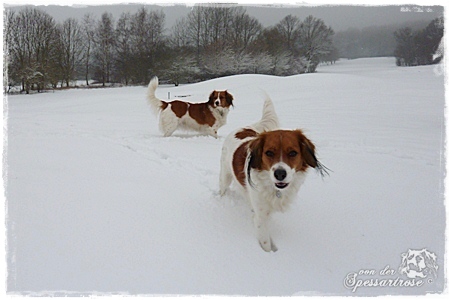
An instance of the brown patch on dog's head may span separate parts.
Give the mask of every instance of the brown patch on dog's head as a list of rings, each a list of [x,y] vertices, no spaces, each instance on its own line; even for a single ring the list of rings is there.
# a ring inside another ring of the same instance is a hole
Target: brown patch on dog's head
[[[317,160],[315,156],[315,145],[303,134],[301,130],[275,130],[277,131],[263,132],[249,145],[250,151],[250,167],[259,170],[270,170],[275,163],[283,162],[298,171],[304,171],[309,167],[317,168]]]
[[[302,131],[298,129],[294,131],[297,136],[298,141],[300,145],[302,157],[303,157],[303,163],[301,171],[305,170],[309,167],[315,168],[318,167],[318,162],[315,153],[315,145],[304,135]]]
[[[262,154],[265,141],[265,136],[261,134],[257,136],[257,138],[251,141],[248,147],[249,149],[249,162],[248,167],[251,168],[259,170],[263,169],[262,168]]]
[[[249,161],[247,169],[247,178],[250,185],[253,186],[251,178],[251,169],[273,172],[278,181],[282,182],[286,176],[286,170],[284,170],[284,176],[278,176],[277,173],[280,169],[280,163],[288,165],[290,169],[296,172],[304,172],[310,167],[316,168],[320,172],[322,176],[329,170],[318,162],[315,155],[315,145],[305,136],[301,130],[276,130],[274,131],[264,132],[260,134],[253,140],[249,144]],[[287,186],[287,184],[277,182],[276,186],[281,189]]]
[[[232,95],[225,90],[226,91],[218,91],[215,90],[210,94],[209,98],[209,102],[211,106],[215,107],[219,107],[228,108],[233,105],[233,101],[234,99]]]

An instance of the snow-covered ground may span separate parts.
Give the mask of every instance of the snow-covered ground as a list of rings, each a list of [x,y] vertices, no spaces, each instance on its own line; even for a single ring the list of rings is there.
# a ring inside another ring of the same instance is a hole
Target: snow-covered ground
[[[317,73],[282,78],[257,75],[239,75],[178,87],[160,86],[156,93],[160,98],[190,96],[182,99],[204,102],[212,89],[228,89],[235,97],[235,108],[230,112],[227,125],[219,130],[220,139],[183,132],[164,139],[158,131],[157,120],[146,103],[144,87],[136,87],[64,91],[8,97],[6,153],[4,167],[7,208],[7,292],[15,294],[50,295],[108,294],[153,295],[348,295],[417,294],[444,290],[445,218],[444,195],[445,156],[444,77],[436,75],[434,66],[396,68],[393,57],[339,61],[336,65],[319,67]],[[302,128],[317,146],[319,160],[334,172],[324,179],[311,170],[293,206],[285,214],[275,214],[271,227],[272,236],[279,249],[276,253],[264,253],[255,238],[250,207],[233,189],[223,199],[218,194],[218,177],[221,146],[226,135],[236,128],[253,123],[260,118],[263,100],[262,89],[271,96],[284,128]],[[403,252],[425,249],[437,255],[437,277],[424,278],[420,287],[400,287],[398,282],[414,282],[399,270]],[[372,279],[372,284],[397,280],[397,286],[385,287],[362,286],[365,279]]]

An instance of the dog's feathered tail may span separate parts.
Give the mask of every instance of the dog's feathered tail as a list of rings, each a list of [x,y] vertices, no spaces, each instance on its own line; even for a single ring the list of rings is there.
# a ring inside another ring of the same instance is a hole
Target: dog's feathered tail
[[[147,91],[147,101],[150,106],[151,107],[153,112],[157,115],[162,109],[163,101],[159,99],[155,96],[155,92],[159,84],[158,77],[154,76],[150,81]]]
[[[280,127],[279,121],[272,101],[270,97],[265,92],[265,100],[263,108],[263,112],[261,120],[255,123],[251,126],[253,128],[259,133],[266,131],[269,131],[277,129]]]

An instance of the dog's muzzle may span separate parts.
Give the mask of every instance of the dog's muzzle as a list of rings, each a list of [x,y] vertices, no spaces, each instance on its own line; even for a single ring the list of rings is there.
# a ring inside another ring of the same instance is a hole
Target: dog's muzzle
[[[282,168],[279,168],[274,171],[274,178],[280,182],[275,183],[275,186],[279,189],[283,189],[287,187],[288,185],[289,184],[282,181],[286,178],[287,174],[286,170]]]

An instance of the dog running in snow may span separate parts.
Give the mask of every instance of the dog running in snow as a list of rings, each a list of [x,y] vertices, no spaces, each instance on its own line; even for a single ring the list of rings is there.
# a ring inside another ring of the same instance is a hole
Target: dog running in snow
[[[192,103],[176,100],[170,102],[159,99],[155,96],[155,92],[158,86],[158,79],[155,75],[151,80],[148,86],[147,95],[147,101],[155,113],[159,115],[159,128],[165,137],[171,136],[175,130],[180,129],[197,131],[197,132],[210,135],[216,138],[218,137],[217,133],[219,128],[226,124],[227,116],[229,112],[230,106],[233,106],[233,96],[226,91],[218,91],[214,90],[210,95],[208,101],[203,103]]]
[[[279,130],[279,121],[271,100],[268,96],[264,104],[262,120],[248,127],[238,129],[228,135],[223,144],[221,159],[220,182],[220,193],[223,197],[230,184],[234,181],[243,195],[250,201],[254,215],[254,224],[256,228],[258,242],[266,252],[277,251],[277,247],[272,241],[268,227],[268,223],[272,213],[278,211],[283,212],[295,198],[301,185],[305,179],[308,168],[314,168],[319,171],[321,175],[328,174],[327,169],[317,159],[315,153],[315,145],[305,136],[301,130]]]

